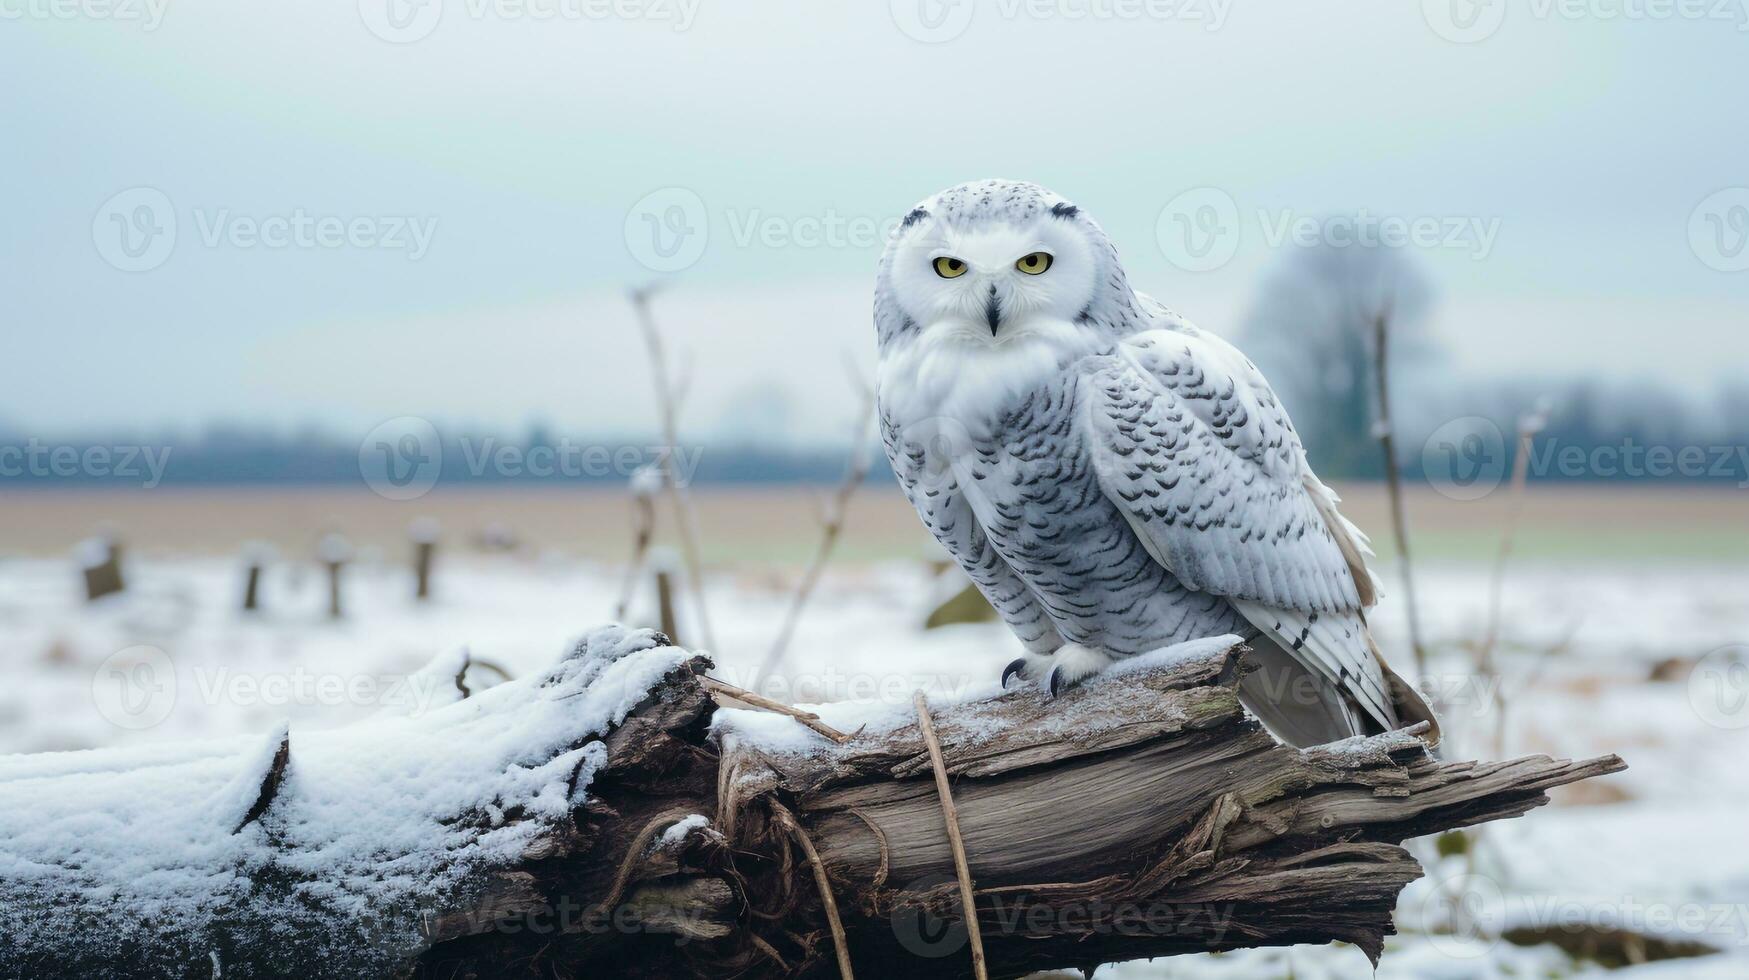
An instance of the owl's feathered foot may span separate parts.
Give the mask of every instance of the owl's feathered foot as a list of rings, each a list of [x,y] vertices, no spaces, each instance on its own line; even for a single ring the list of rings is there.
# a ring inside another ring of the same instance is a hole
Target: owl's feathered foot
[[[1001,683],[1005,689],[1010,679],[1017,675],[1024,680],[1041,682],[1051,696],[1055,697],[1103,670],[1114,662],[1114,658],[1099,650],[1076,643],[1067,643],[1049,655],[1027,654],[1010,663],[1003,672]]]
[[[1079,684],[1108,667],[1114,662],[1114,658],[1100,650],[1075,643],[1066,643],[1051,656],[1052,664],[1048,677],[1047,687],[1053,697]]]

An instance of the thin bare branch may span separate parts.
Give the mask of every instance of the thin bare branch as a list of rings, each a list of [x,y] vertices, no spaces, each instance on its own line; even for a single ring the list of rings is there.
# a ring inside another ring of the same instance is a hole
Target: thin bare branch
[[[632,477],[633,509],[633,527],[634,537],[632,554],[627,566],[619,598],[615,607],[614,619],[619,622],[625,622],[634,593],[648,557],[655,531],[655,504],[653,491],[659,487],[652,488],[640,483],[638,474]]]
[[[1374,362],[1378,402],[1376,433],[1382,449],[1392,518],[1393,532],[1404,590],[1404,607],[1411,645],[1418,675],[1425,677],[1427,669],[1427,653],[1422,637],[1409,543],[1401,477],[1396,452],[1390,404],[1389,363],[1388,349],[1390,333],[1391,309],[1388,305],[1374,314]]]
[[[1505,574],[1513,549],[1525,499],[1533,438],[1547,424],[1548,408],[1544,404],[1519,418],[1515,455],[1509,493],[1508,508],[1491,577],[1489,610],[1486,631],[1476,653],[1477,670],[1491,676],[1496,676],[1495,655],[1500,630]]]
[[[793,596],[778,634],[754,678],[753,687],[762,688],[771,675],[782,663],[802,614],[821,578],[844,528],[850,501],[867,476],[871,465],[875,402],[873,388],[858,375],[852,375],[861,390],[862,398],[851,454],[836,493],[821,507],[822,535],[813,557]]]
[[[771,805],[779,820],[796,840],[810,864],[822,901],[822,905],[834,943],[841,980],[854,980],[854,972],[850,961],[847,937],[841,921],[829,877],[812,841],[791,812],[774,801]]]
[[[928,709],[926,695],[920,690],[914,694],[914,705],[917,712],[921,738],[927,748],[954,862],[962,906],[962,912],[971,951],[974,976],[979,980],[989,980],[981,934],[976,912],[974,889],[956,808],[953,799],[941,745]]]
[[[851,740],[849,736],[820,721],[817,714],[806,712],[758,694],[710,677],[701,677],[698,682],[721,704],[724,699],[736,701],[748,706],[788,716],[836,743],[842,744]]]
[[[654,285],[631,289],[629,296],[636,313],[651,361],[663,439],[668,449],[661,462],[664,489],[673,509],[689,580],[692,587],[699,633],[707,650],[719,651],[707,608],[696,517],[686,488],[682,486],[674,465],[674,453],[678,449],[677,416],[680,396],[668,365],[665,347],[651,310],[650,300],[655,290]]]

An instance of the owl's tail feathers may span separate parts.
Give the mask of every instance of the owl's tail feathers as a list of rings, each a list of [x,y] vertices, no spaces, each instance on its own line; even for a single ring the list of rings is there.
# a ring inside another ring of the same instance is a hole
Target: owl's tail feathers
[[[1333,685],[1274,640],[1259,630],[1249,630],[1246,639],[1251,651],[1247,659],[1254,667],[1239,680],[1239,696],[1243,706],[1280,740],[1299,749],[1321,745],[1356,736],[1380,733],[1382,726],[1343,688]],[[1430,707],[1413,688],[1380,659],[1380,664],[1399,727],[1426,721],[1431,728],[1423,737],[1436,746],[1440,734],[1439,724]]]
[[[1441,741],[1442,733],[1440,722],[1430,706],[1414,686],[1397,674],[1386,661],[1369,629],[1365,631],[1368,644],[1378,662],[1400,726],[1410,726],[1424,722],[1428,725],[1428,731],[1421,736],[1431,746],[1437,747]]]
[[[1346,692],[1332,685],[1268,636],[1253,630],[1255,635],[1246,638],[1251,650],[1247,658],[1254,668],[1240,678],[1239,695],[1243,706],[1280,740],[1299,749],[1336,741],[1368,732],[1366,715]]]

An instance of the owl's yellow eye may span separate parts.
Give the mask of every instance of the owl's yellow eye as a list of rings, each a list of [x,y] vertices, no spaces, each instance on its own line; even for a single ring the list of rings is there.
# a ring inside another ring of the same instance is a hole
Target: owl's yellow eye
[[[967,265],[960,259],[944,256],[935,259],[933,264],[935,270],[939,276],[945,279],[957,278],[967,272]]]
[[[1044,252],[1034,252],[1022,257],[1017,261],[1016,266],[1022,272],[1031,275],[1040,275],[1050,268],[1054,258],[1048,253]]]

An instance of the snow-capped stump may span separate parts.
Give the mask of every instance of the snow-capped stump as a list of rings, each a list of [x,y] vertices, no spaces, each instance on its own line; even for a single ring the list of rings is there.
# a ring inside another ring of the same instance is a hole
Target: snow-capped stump
[[[121,568],[121,546],[113,534],[104,534],[81,541],[74,550],[74,557],[81,570],[88,601],[94,601],[108,595],[123,591],[125,586]]]
[[[458,916],[491,928],[494,901],[504,906],[504,883],[539,874],[538,855],[564,855],[590,838],[572,815],[591,808],[596,779],[621,783],[658,748],[656,733],[626,717],[639,709],[660,725],[701,726],[708,701],[696,687],[677,687],[706,664],[650,633],[607,628],[591,633],[552,669],[419,714],[385,714],[341,730],[287,732],[284,726],[265,737],[0,758],[0,976],[213,975],[215,958],[225,976],[294,975],[371,976],[404,973]],[[648,743],[628,752],[616,735],[630,727]],[[435,670],[453,679],[458,661],[452,656]]]
[[[759,697],[702,676],[710,661],[670,646],[660,633],[609,628],[591,634],[553,668],[420,713],[385,713],[353,728],[212,743],[0,759],[0,976],[41,971],[175,975],[318,973],[326,975],[715,977],[968,976],[973,956],[958,922],[962,888],[972,891],[989,976],[1201,950],[1347,940],[1378,956],[1399,890],[1422,872],[1400,840],[1522,813],[1546,801],[1545,789],[1623,768],[1614,755],[1579,763],[1532,757],[1497,763],[1439,762],[1407,731],[1302,752],[1276,743],[1237,702],[1244,649],[1233,637],[1196,642],[1123,665],[1052,701],[1030,688],[929,704],[928,739],[914,705],[828,705],[792,715],[720,704],[759,704]],[[427,670],[456,696],[465,659],[453,654]]]
[[[258,612],[261,606],[260,593],[264,572],[277,556],[276,551],[271,544],[263,541],[253,541],[245,544],[242,550],[242,563],[244,567],[244,586],[242,592],[241,610],[246,613]]]
[[[431,579],[436,547],[441,535],[441,526],[434,518],[415,519],[409,527],[409,537],[413,547],[413,566],[415,581],[415,599],[422,602],[431,599]]]

